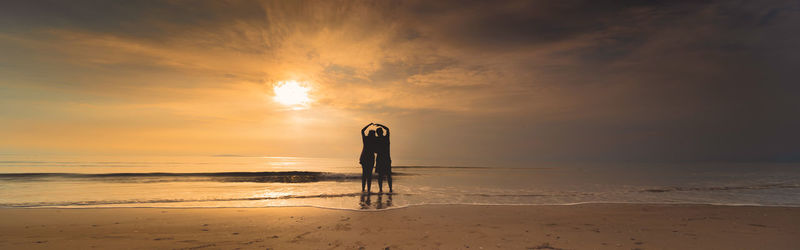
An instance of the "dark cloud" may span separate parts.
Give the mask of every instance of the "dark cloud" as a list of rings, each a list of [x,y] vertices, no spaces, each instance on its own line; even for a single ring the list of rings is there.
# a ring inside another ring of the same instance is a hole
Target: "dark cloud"
[[[45,1],[12,1],[5,3],[2,12],[3,23],[19,25],[25,27],[64,27],[106,32],[121,33],[128,33],[134,36],[163,35],[164,32],[173,32],[170,27],[201,29],[208,26],[223,26],[234,20],[264,18],[265,14],[262,4],[256,1],[169,1],[165,2],[159,1],[118,2],[81,0],[67,2],[43,0]],[[164,25],[160,30],[157,25]],[[8,26],[4,28],[14,28]]]

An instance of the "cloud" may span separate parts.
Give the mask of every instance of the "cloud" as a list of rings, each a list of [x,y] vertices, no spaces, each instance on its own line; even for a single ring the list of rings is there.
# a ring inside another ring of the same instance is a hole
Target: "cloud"
[[[484,154],[510,159],[603,160],[767,160],[800,158],[791,148],[800,137],[792,128],[800,122],[792,115],[799,105],[793,65],[800,63],[798,26],[800,6],[791,1],[730,2],[718,1],[557,1],[432,1],[378,2],[326,1],[322,2],[250,1],[136,2],[129,3],[40,1],[11,3],[0,12],[0,52],[7,56],[0,60],[0,72],[7,76],[3,83],[20,92],[42,89],[49,92],[60,91],[95,104],[102,101],[117,104],[100,114],[147,107],[168,111],[164,115],[208,121],[231,121],[227,126],[263,119],[268,127],[279,130],[277,114],[263,103],[274,82],[289,79],[311,82],[318,109],[335,110],[338,127],[364,119],[387,119],[417,135],[415,141],[402,141],[409,149],[405,154],[438,157],[422,148],[448,148],[454,140],[471,140],[448,152],[435,151],[449,157]],[[499,145],[494,149],[486,149],[487,141]],[[245,131],[258,130],[252,123]]]

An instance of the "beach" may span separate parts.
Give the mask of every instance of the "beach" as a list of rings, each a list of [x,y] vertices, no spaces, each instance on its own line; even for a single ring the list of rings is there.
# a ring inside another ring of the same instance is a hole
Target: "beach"
[[[17,1],[3,1],[0,19],[0,249],[34,249],[564,249],[785,249],[800,250],[800,103],[797,67],[800,61],[800,0],[744,1],[421,1],[298,1],[276,0],[236,1]]]
[[[216,208],[8,208],[0,210],[0,248],[6,249],[314,249],[796,249],[800,244],[800,208],[794,207],[639,204],[581,204],[577,205],[425,205],[391,209],[362,211],[308,207]]]

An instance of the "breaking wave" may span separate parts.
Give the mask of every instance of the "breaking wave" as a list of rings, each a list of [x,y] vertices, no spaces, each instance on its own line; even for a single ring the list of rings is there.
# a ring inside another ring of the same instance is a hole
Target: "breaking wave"
[[[205,181],[228,182],[289,183],[301,183],[331,181],[349,181],[360,180],[361,174],[338,173],[299,171],[286,171],[284,172],[223,172],[201,173],[166,173],[162,172],[146,173],[118,173],[96,174],[60,173],[12,173],[0,174],[0,180],[9,181],[47,181],[67,178],[88,181],[129,182],[141,183],[154,182],[180,182]],[[406,174],[394,172],[393,176],[401,176]]]
[[[279,200],[290,199],[326,198],[353,197],[361,196],[364,193],[342,193],[340,194],[328,194],[306,195],[289,195],[269,197],[256,197],[234,198],[204,199],[164,199],[142,200],[112,200],[90,201],[58,202],[40,202],[18,203],[12,203],[0,204],[0,207],[11,208],[42,207],[84,206],[114,205],[135,204],[170,203],[193,202],[216,202],[239,201]]]

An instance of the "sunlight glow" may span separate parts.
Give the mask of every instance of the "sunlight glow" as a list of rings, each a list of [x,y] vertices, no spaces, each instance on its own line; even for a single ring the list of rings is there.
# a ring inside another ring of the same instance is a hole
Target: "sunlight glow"
[[[299,83],[293,80],[277,82],[274,87],[274,93],[275,95],[273,99],[277,102],[292,109],[296,110],[307,109],[311,101],[311,100],[308,94],[311,88],[306,85],[308,84]]]

